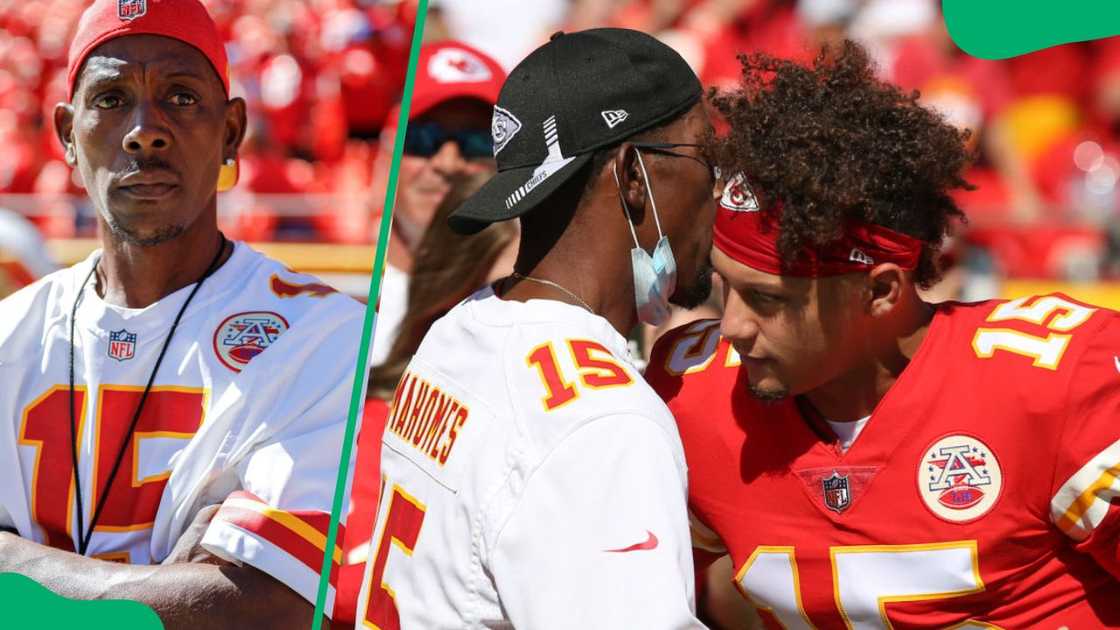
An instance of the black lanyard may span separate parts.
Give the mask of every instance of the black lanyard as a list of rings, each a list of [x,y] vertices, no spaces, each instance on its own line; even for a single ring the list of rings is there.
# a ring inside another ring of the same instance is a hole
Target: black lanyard
[[[82,491],[79,472],[78,455],[78,440],[76,432],[76,418],[74,400],[74,337],[76,313],[85,289],[95,272],[101,258],[96,259],[81,286],[73,304],[71,313],[69,347],[69,412],[73,474],[77,512],[78,550],[79,555],[85,555],[97,523],[110,492],[115,478],[132,437],[153,382],[177,327],[188,306],[205,281],[216,269],[226,246],[227,241],[223,234],[219,232],[220,246],[209,266],[197,282],[178,312],[166,337],[133,416],[123,442],[118,450],[114,463],[91,518],[88,531],[84,531]]]

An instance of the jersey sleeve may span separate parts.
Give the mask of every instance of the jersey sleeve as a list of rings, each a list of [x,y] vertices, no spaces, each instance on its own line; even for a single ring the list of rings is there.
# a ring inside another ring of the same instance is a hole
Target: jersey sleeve
[[[695,321],[667,332],[656,341],[651,351],[650,360],[644,375],[645,379],[664,401],[668,403],[677,398],[681,391],[686,375],[702,372],[710,366],[717,358],[720,348],[719,320],[696,320]]]
[[[1077,549],[1090,554],[1116,577],[1120,579],[1120,357],[1120,314],[1103,310],[1096,316],[1104,319],[1104,323],[1092,336],[1091,344],[1080,357],[1070,380],[1066,423],[1059,444],[1054,476],[1051,518],[1058,528],[1072,539]]]
[[[225,499],[201,541],[204,548],[229,561],[248,564],[274,577],[314,604],[326,551],[326,544],[349,407],[350,392],[356,361],[357,316],[320,312],[321,317],[305,323],[311,329],[304,338],[281,337],[280,342],[288,341],[286,352],[257,357],[271,359],[244,388],[256,394],[244,413],[250,418],[241,424],[246,434],[236,438],[245,444],[236,468],[240,488]],[[329,553],[332,559],[326,611],[333,611],[344,537],[345,504],[334,544]],[[280,349],[279,342],[267,352]],[[273,383],[260,384],[271,376]]]
[[[694,615],[694,588],[685,497],[686,480],[673,455],[670,437],[650,419],[631,415],[611,415],[584,425],[565,438],[527,479],[520,503],[499,532],[489,558],[500,599],[514,626],[546,630],[578,627],[672,629],[703,628]]]
[[[0,503],[0,530],[11,531],[16,531],[15,523],[5,507]]]
[[[716,359],[720,349],[719,320],[699,320],[670,331],[658,339],[651,352],[651,357],[645,375],[647,381],[669,407],[680,426],[682,420],[681,409],[706,408],[703,401],[682,400],[685,375],[703,372]],[[706,525],[691,508],[689,512],[691,539],[697,573],[701,572],[728,552],[718,534]],[[703,396],[709,396],[707,388],[700,388]]]
[[[249,564],[284,583],[311,603],[315,602],[325,553],[341,434],[333,435],[328,432],[311,431],[305,434],[284,437],[257,449],[241,467],[243,490],[235,491],[224,501],[203,538],[203,546],[225,559]],[[332,610],[342,555],[340,543],[346,534],[340,523],[333,548],[327,610]]]

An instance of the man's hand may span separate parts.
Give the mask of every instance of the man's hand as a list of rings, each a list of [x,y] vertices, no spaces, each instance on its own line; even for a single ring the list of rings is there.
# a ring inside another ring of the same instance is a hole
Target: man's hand
[[[193,560],[160,565],[132,565],[98,560],[42,545],[6,532],[0,532],[0,572],[14,572],[30,577],[57,594],[73,599],[124,599],[138,601],[149,606],[158,614],[167,630],[213,630],[253,628],[304,630],[310,627],[314,612],[313,606],[279,580],[250,566],[236,566],[216,558],[206,559],[194,550],[202,534],[193,528],[207,515],[201,515],[193,524],[179,542],[174,553]]]
[[[221,507],[217,503],[203,508],[198,512],[192,522],[180,537],[168,556],[161,564],[168,565],[179,563],[197,563],[222,564],[221,560],[202,547],[200,543],[214,516]]]
[[[703,595],[697,602],[697,607],[706,624],[714,630],[758,630],[765,627],[754,608],[735,588],[734,569],[730,556],[724,555],[709,566],[703,577],[704,582]]]

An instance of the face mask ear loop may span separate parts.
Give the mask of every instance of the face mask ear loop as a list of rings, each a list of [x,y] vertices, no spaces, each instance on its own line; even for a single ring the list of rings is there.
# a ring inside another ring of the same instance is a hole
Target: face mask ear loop
[[[617,173],[617,163],[612,161],[612,173],[613,173],[620,199],[627,217],[627,223],[630,229],[636,247],[641,247],[638,241],[633,223],[632,218],[629,212],[628,205],[623,194],[622,195],[620,180]]]
[[[655,197],[653,193],[650,179],[648,176],[640,150],[635,149],[638,158],[638,162],[644,177],[652,208],[658,233],[659,240],[663,236],[659,220],[659,214],[656,207]]]

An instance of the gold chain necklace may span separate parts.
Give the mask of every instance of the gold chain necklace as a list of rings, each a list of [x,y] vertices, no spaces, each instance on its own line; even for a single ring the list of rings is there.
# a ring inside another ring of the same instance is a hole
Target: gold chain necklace
[[[563,292],[575,300],[588,311],[594,314],[595,312],[587,303],[576,294],[559,284],[549,280],[532,277],[515,271],[511,274],[511,278],[530,281],[557,289]]]

